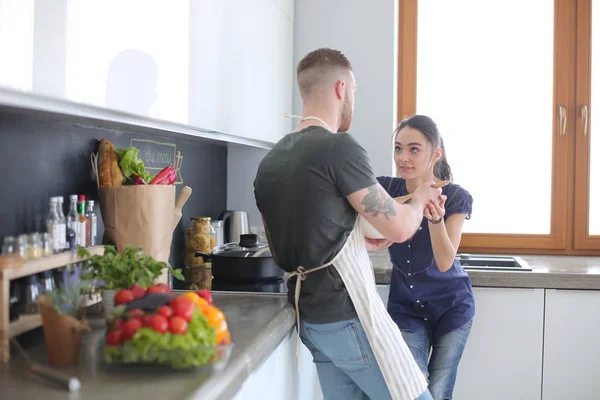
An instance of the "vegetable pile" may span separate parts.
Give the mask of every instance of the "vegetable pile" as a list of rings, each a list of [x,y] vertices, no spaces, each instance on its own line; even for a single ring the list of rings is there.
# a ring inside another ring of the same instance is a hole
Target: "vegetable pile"
[[[175,183],[177,179],[177,170],[172,166],[168,166],[162,169],[158,174],[154,175],[146,171],[143,161],[138,157],[139,149],[131,146],[128,148],[117,148],[116,151],[119,161],[119,166],[123,175],[125,185],[143,185],[147,184],[158,185],[171,185]],[[176,163],[180,165],[182,157],[178,154],[176,158]]]
[[[138,285],[118,291],[115,296],[115,308],[111,317],[108,321],[108,330],[103,348],[105,360],[109,363],[136,363],[169,365],[174,368],[189,368],[201,366],[218,359],[219,351],[225,351],[219,345],[231,345],[231,339],[224,313],[213,305],[210,291],[204,290],[174,295],[169,287],[160,283],[145,290]]]

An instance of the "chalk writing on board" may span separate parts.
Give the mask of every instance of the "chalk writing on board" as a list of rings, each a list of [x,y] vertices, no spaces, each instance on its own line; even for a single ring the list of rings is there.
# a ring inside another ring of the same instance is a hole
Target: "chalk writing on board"
[[[167,166],[175,167],[177,159],[177,149],[176,144],[144,139],[131,139],[129,145],[139,149],[138,157],[144,161],[145,169],[152,173],[155,174]],[[177,180],[174,184],[183,184],[183,179],[180,166],[177,170]]]

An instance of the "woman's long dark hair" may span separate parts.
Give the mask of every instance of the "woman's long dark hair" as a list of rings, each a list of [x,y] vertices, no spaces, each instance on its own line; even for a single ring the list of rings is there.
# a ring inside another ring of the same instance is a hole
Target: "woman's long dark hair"
[[[435,177],[441,180],[445,180],[452,181],[452,174],[451,169],[447,161],[446,153],[443,140],[436,124],[430,117],[423,115],[413,115],[413,116],[403,119],[395,131],[395,138],[401,129],[407,127],[415,129],[422,133],[432,145],[434,149],[439,146],[442,150],[442,157],[435,165],[433,170]]]

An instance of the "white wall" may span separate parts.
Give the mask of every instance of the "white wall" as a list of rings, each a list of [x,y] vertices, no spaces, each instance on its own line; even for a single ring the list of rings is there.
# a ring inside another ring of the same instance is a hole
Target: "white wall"
[[[256,206],[254,195],[254,188],[253,184],[258,166],[263,157],[267,154],[268,150],[232,144],[228,144],[227,167],[227,210],[236,210],[247,211],[250,226],[263,226],[260,214]]]
[[[342,51],[352,63],[357,86],[354,118],[350,132],[368,151],[374,171],[376,175],[391,175],[393,171],[392,148],[392,136],[396,123],[396,64],[398,0],[372,0],[368,2],[339,0],[302,0],[295,2],[294,43],[294,61],[296,65],[305,54],[319,47],[331,47]],[[296,84],[294,90],[294,113],[301,113],[301,103]]]

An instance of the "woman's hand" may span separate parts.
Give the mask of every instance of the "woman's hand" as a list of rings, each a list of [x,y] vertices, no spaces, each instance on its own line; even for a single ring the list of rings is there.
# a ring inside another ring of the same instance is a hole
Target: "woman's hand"
[[[439,223],[445,214],[445,209],[444,207],[447,196],[441,195],[439,198],[439,202],[430,201],[425,207],[423,215],[431,222],[434,223]]]
[[[386,239],[377,239],[365,238],[367,251],[370,252],[374,252],[388,248],[388,247],[394,243],[393,241],[390,241]]]

